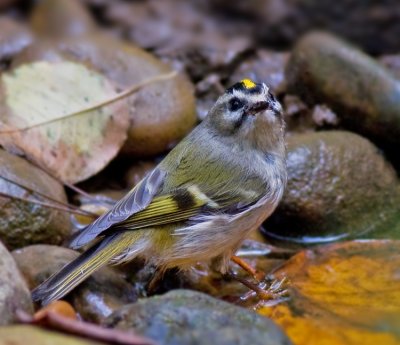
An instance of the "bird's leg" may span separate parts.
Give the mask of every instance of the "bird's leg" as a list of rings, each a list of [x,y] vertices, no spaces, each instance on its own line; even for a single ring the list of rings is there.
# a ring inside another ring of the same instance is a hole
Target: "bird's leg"
[[[159,269],[155,271],[154,275],[150,281],[147,287],[147,292],[148,294],[152,294],[156,289],[158,284],[162,278],[165,272],[162,270]]]
[[[244,260],[237,256],[233,255],[230,260],[239,266],[249,274],[258,282],[263,279],[264,275],[265,277],[264,273],[260,272],[259,272],[251,266]]]
[[[286,283],[286,279],[278,280],[273,281],[271,284],[267,284],[265,281],[263,282],[254,283],[248,280],[238,276],[231,272],[229,272],[223,275],[230,279],[236,280],[250,289],[251,291],[242,296],[241,299],[246,299],[250,297],[254,292],[262,300],[272,300],[276,299],[281,298],[287,294],[287,292],[284,288],[284,284]]]
[[[265,273],[257,271],[256,269],[251,266],[244,260],[237,256],[232,256],[231,261],[237,264],[251,276],[254,280],[254,282],[248,280],[244,278],[238,276],[233,273],[232,272],[228,273],[228,277],[237,281],[249,288],[251,291],[242,298],[247,299],[252,293],[256,293],[259,298],[263,300],[269,300],[279,298],[286,294],[286,291],[283,287],[286,281],[285,279],[278,281],[277,280],[267,283]]]

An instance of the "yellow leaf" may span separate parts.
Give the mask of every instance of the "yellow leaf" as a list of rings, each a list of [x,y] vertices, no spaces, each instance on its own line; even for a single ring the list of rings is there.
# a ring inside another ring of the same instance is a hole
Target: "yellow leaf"
[[[400,344],[400,241],[383,241],[356,241],[319,247],[315,249],[302,251],[291,259],[273,275],[278,279],[287,278],[289,282],[290,301],[271,307],[262,307],[258,312],[273,319],[282,326],[295,345],[347,345]]]

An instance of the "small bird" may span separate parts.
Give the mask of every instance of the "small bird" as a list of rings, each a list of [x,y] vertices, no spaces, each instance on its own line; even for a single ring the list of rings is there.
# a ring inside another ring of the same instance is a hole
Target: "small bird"
[[[227,272],[230,259],[248,233],[259,226],[274,210],[282,197],[286,182],[284,123],[281,106],[264,83],[256,83],[249,79],[245,79],[226,90],[211,109],[207,117],[164,158],[155,169],[151,172],[111,209],[81,231],[71,242],[70,246],[74,249],[89,246],[78,258],[65,266],[32,291],[32,299],[46,304],[61,298],[103,265],[123,263],[139,257],[156,266],[161,271],[171,268],[185,269],[200,261],[211,262],[222,274]]]

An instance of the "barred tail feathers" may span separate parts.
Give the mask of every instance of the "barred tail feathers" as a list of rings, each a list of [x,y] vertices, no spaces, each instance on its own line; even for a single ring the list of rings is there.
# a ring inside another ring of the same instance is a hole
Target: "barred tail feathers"
[[[120,236],[125,234],[118,233],[102,240],[95,244],[73,261],[66,265],[58,272],[54,274],[32,291],[32,299],[35,301],[40,301],[45,305],[64,296],[93,273],[101,267],[109,263],[111,259],[121,254],[136,241],[135,236]]]

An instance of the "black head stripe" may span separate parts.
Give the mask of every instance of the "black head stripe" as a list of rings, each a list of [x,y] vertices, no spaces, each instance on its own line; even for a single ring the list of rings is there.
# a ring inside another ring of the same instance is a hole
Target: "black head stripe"
[[[226,90],[226,93],[231,94],[232,94],[234,90],[243,92],[244,93],[252,94],[256,94],[261,92],[263,87],[261,83],[255,83],[251,81],[248,82],[248,80],[244,80],[242,81],[237,83],[232,86]]]

